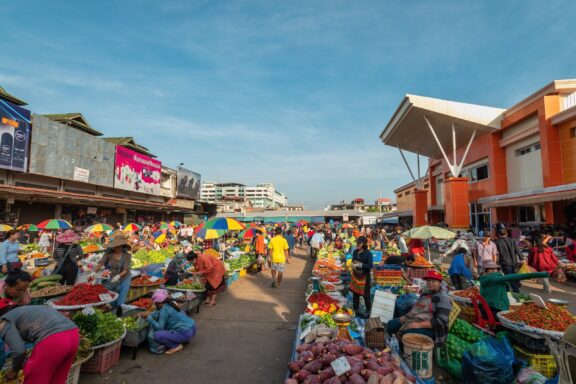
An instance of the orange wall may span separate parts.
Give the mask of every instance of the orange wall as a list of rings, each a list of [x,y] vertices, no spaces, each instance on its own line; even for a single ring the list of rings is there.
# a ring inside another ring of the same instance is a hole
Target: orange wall
[[[563,180],[565,184],[576,183],[576,137],[571,137],[570,130],[576,127],[576,119],[559,126],[559,137],[561,145],[561,154],[563,169]]]

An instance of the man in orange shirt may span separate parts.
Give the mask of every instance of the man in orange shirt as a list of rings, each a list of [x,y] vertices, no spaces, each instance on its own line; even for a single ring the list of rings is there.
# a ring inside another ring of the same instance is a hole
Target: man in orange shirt
[[[255,245],[255,252],[257,257],[258,263],[258,272],[261,272],[265,263],[266,251],[264,239],[264,237],[261,231],[260,230],[256,230]]]

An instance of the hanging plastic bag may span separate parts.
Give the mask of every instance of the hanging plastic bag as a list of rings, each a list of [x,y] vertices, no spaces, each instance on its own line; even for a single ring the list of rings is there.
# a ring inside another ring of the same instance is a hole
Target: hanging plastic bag
[[[395,308],[394,317],[398,318],[407,314],[411,309],[414,305],[418,299],[418,295],[412,293],[408,293],[397,297]]]
[[[518,274],[525,274],[537,272],[535,269],[528,265],[529,264],[525,261],[521,266],[518,271]],[[534,281],[534,279],[530,279],[533,281]],[[531,281],[529,280],[524,280],[527,281]]]
[[[514,379],[513,367],[514,361],[514,352],[509,342],[505,336],[498,339],[492,338],[483,339],[473,344],[469,350],[463,354],[462,363],[462,384],[506,384],[511,383]]]

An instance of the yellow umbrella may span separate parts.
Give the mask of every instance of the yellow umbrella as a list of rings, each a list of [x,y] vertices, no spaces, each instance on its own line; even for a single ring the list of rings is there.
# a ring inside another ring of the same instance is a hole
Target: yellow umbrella
[[[156,237],[155,242],[156,243],[160,244],[165,242],[167,238],[166,237],[166,233],[163,233]]]
[[[14,229],[13,227],[6,224],[0,224],[0,232],[6,232]]]

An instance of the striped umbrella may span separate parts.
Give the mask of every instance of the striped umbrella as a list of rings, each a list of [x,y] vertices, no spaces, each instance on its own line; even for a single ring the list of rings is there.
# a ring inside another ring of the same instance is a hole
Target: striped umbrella
[[[240,237],[244,240],[249,240],[255,237],[256,235],[256,231],[260,229],[258,228],[249,228],[239,233]]]
[[[17,230],[22,230],[30,232],[38,232],[39,230],[37,226],[33,224],[25,224],[18,227],[17,226]]]
[[[238,230],[242,230],[246,228],[245,225],[232,218],[216,218],[206,222],[204,227],[208,229],[224,230],[225,231],[231,230],[233,231]]]
[[[197,237],[205,240],[216,239],[220,237],[226,233],[226,231],[224,230],[209,229],[205,228],[201,228],[196,234]]]
[[[71,229],[72,225],[68,222],[64,220],[58,219],[49,219],[44,221],[36,226],[40,229],[50,230],[49,229],[55,230],[60,229]]]
[[[92,233],[105,232],[113,229],[113,227],[109,225],[100,223],[98,223],[88,227],[83,231],[87,233]]]
[[[14,229],[13,227],[6,224],[0,224],[0,232],[6,232]]]
[[[173,227],[178,228],[182,226],[182,223],[178,221],[172,221],[168,224]]]
[[[167,239],[166,234],[165,232],[160,234],[154,239],[155,243],[160,244],[164,243]]]
[[[139,225],[134,223],[128,223],[123,229],[124,232],[135,232],[140,230],[143,228]]]

